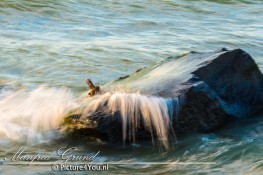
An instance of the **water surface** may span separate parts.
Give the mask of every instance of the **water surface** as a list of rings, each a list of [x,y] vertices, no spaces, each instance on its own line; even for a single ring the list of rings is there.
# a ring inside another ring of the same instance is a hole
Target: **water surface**
[[[164,1],[152,0],[97,1],[71,0],[59,1],[47,0],[43,1],[33,0],[0,0],[0,84],[9,85],[10,89],[28,89],[27,103],[23,103],[23,95],[19,95],[13,100],[0,102],[7,105],[0,106],[1,120],[0,139],[0,158],[9,157],[22,146],[28,144],[31,152],[41,149],[52,151],[60,146],[75,145],[70,141],[57,141],[48,135],[41,135],[45,130],[39,128],[30,132],[35,139],[35,144],[28,143],[27,134],[30,124],[41,122],[42,112],[36,110],[50,109],[52,114],[58,115],[56,105],[46,105],[54,102],[65,109],[64,98],[74,104],[74,98],[87,90],[83,79],[90,78],[96,83],[102,84],[133,72],[139,68],[152,65],[169,56],[177,56],[192,51],[212,51],[222,47],[232,49],[241,48],[251,54],[263,71],[263,22],[263,0],[216,0],[198,1],[168,0]],[[101,147],[100,161],[141,162],[165,162],[167,165],[127,165],[113,165],[109,172],[121,174],[136,172],[140,174],[158,174],[162,173],[177,174],[262,174],[263,138],[262,132],[263,126],[262,119],[256,119],[256,122],[243,122],[235,124],[229,128],[217,133],[201,134],[180,138],[178,143],[174,143],[174,149],[167,151],[160,151],[156,148],[138,146],[131,149],[117,149],[105,147]],[[18,174],[39,172],[39,174],[52,173],[50,166],[42,165],[35,166],[7,165],[0,165],[0,172]],[[197,162],[201,161],[216,162],[216,165],[175,165],[169,164],[178,159],[184,162]],[[92,153],[99,149],[92,144],[86,143],[79,143],[80,153]],[[40,89],[43,94],[55,95],[59,100],[51,100],[32,93],[42,85],[48,85],[51,89]],[[20,118],[21,110],[28,115],[15,127],[7,127],[6,122]],[[6,135],[8,130],[15,135]],[[54,123],[48,129],[56,127]],[[60,115],[67,111],[60,111]],[[13,93],[6,90],[5,93]],[[7,119],[8,115],[13,117]],[[31,110],[33,105],[35,110]],[[44,104],[45,108],[41,108]]]

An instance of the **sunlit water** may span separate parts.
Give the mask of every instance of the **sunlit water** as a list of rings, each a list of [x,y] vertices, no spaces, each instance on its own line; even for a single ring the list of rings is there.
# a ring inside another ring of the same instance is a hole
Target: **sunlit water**
[[[73,0],[58,1],[48,0],[44,1],[32,0],[0,0],[0,84],[5,85],[0,94],[0,161],[5,157],[9,158],[25,144],[29,147],[28,152],[37,152],[44,149],[51,152],[63,146],[76,146],[80,149],[78,154],[101,152],[97,158],[101,162],[107,162],[111,161],[125,163],[121,165],[110,165],[110,171],[104,173],[117,174],[133,173],[144,174],[262,174],[263,170],[263,136],[262,132],[263,126],[262,117],[254,118],[249,121],[242,121],[232,124],[226,128],[215,133],[178,136],[177,140],[169,150],[160,150],[157,146],[153,147],[151,143],[122,147],[103,146],[102,142],[90,143],[78,143],[73,140],[60,140],[61,134],[57,129],[63,118],[69,111],[79,107],[77,97],[87,90],[83,79],[90,78],[97,84],[102,84],[133,72],[139,68],[149,66],[169,56],[177,56],[192,51],[211,51],[223,47],[232,49],[241,48],[250,53],[263,71],[263,9],[263,2],[259,0],[250,0],[172,1],[143,0],[123,1],[95,1]],[[7,174],[53,173],[48,165],[23,166],[19,165],[0,165],[0,173]],[[195,164],[183,165],[175,165],[171,163],[176,161],[183,162],[215,162],[215,164],[199,165]],[[162,162],[167,164],[153,165],[148,162]],[[134,166],[135,162],[146,163]]]

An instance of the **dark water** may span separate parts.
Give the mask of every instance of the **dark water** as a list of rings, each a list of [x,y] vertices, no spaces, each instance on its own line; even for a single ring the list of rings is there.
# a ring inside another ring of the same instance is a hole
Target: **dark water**
[[[76,146],[80,149],[78,154],[101,152],[98,157],[99,162],[116,161],[124,164],[120,165],[110,165],[110,171],[101,174],[124,174],[128,173],[147,174],[262,174],[263,170],[263,139],[262,131],[263,127],[262,117],[255,118],[250,121],[243,121],[233,124],[227,128],[216,133],[200,134],[184,137],[179,137],[173,148],[168,151],[160,150],[156,147],[135,145],[126,149],[104,146],[98,143],[77,143],[67,140],[58,141],[51,131],[56,128],[68,109],[76,106],[74,98],[86,90],[84,79],[89,77],[96,83],[102,84],[133,72],[139,68],[151,65],[169,56],[176,56],[192,51],[209,51],[224,47],[231,49],[241,48],[250,53],[263,71],[263,0],[218,0],[196,1],[171,0],[163,1],[151,0],[95,1],[73,0],[57,1],[47,0],[43,1],[33,0],[0,0],[0,83],[15,89],[29,89],[33,92],[15,94],[11,99],[0,101],[0,161],[5,157],[9,158],[23,146],[27,145],[29,153],[43,149],[52,152],[62,146]],[[19,165],[0,165],[0,173],[5,174],[42,174],[53,173],[48,165]],[[189,162],[189,164],[171,164],[177,160],[181,162]],[[197,162],[213,162],[216,164],[193,164]],[[8,88],[2,94],[12,94]],[[155,165],[150,162],[161,162],[166,164]],[[38,88],[45,84],[52,88]]]

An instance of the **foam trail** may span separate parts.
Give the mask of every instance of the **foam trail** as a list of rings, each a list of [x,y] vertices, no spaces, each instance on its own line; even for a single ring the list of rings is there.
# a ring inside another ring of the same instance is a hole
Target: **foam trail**
[[[165,148],[169,147],[168,133],[171,128],[171,121],[173,116],[177,115],[180,109],[180,105],[182,104],[181,99],[174,99],[157,97],[142,95],[138,93],[126,93],[117,92],[113,93],[107,93],[101,96],[97,97],[90,101],[86,107],[85,115],[90,115],[104,107],[113,114],[117,111],[119,111],[121,115],[122,119],[122,126],[123,142],[127,139],[131,141],[136,142],[136,131],[140,126],[141,122],[143,122],[145,129],[150,132],[152,136],[152,140],[154,140],[154,135],[156,134],[158,139],[163,144]]]
[[[74,102],[74,98],[72,94],[69,90],[62,88],[61,89],[49,88],[43,86],[38,88],[31,92],[23,91],[18,91],[12,94],[7,96],[0,101],[0,138],[7,138],[14,141],[31,143],[36,144],[42,141],[53,138],[55,132],[59,127],[62,122],[65,115],[71,110],[79,106]]]

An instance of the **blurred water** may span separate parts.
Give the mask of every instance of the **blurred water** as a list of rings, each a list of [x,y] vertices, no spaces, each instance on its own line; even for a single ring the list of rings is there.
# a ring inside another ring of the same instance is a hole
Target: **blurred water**
[[[235,0],[229,1],[165,1],[161,2],[156,0],[146,1],[90,1],[72,0],[58,1],[16,0],[1,0],[0,5],[0,33],[1,41],[0,45],[1,61],[0,74],[2,79],[8,79],[29,86],[37,86],[44,83],[54,86],[67,86],[79,90],[83,87],[82,80],[89,76],[98,83],[103,83],[134,71],[138,68],[146,66],[172,55],[179,55],[193,50],[198,51],[210,51],[221,47],[236,48],[241,48],[250,53],[262,66],[262,56],[263,26],[261,20],[263,16],[262,1],[239,1]]]
[[[64,86],[70,88],[74,93],[79,94],[86,90],[84,79],[90,78],[96,83],[102,84],[133,72],[139,68],[151,65],[169,56],[175,56],[191,51],[211,51],[223,47],[232,49],[241,48],[250,53],[259,65],[260,69],[263,70],[263,22],[263,0],[191,0],[187,1],[179,0],[167,0],[163,1],[153,0],[131,0],[113,1],[109,0],[101,1],[68,0],[60,1],[47,0],[43,1],[33,0],[0,0],[0,82],[8,83],[20,88],[22,87],[34,89],[44,84],[57,88]],[[173,166],[169,164],[165,165],[149,165],[139,166],[129,165],[113,167],[110,173],[138,172],[142,174],[148,173],[209,174],[262,174],[262,119],[255,124],[245,125],[236,124],[233,130],[227,130],[214,135],[197,135],[179,139],[180,143],[175,145],[175,150],[164,154],[152,148],[135,148],[131,150],[113,151],[106,148],[101,148],[106,160],[111,159],[126,162],[144,162],[161,161],[169,163],[177,159],[184,161],[216,161],[218,165],[201,165]],[[0,159],[21,147],[20,143],[12,142],[1,141]],[[32,173],[30,168],[26,166],[12,169],[13,174],[24,173]],[[45,166],[35,166],[33,171],[45,173],[50,172],[50,168]],[[82,149],[83,152],[91,152],[95,149],[89,146]],[[0,172],[7,173],[9,169],[0,165]],[[44,145],[39,147],[52,150],[57,147]]]

